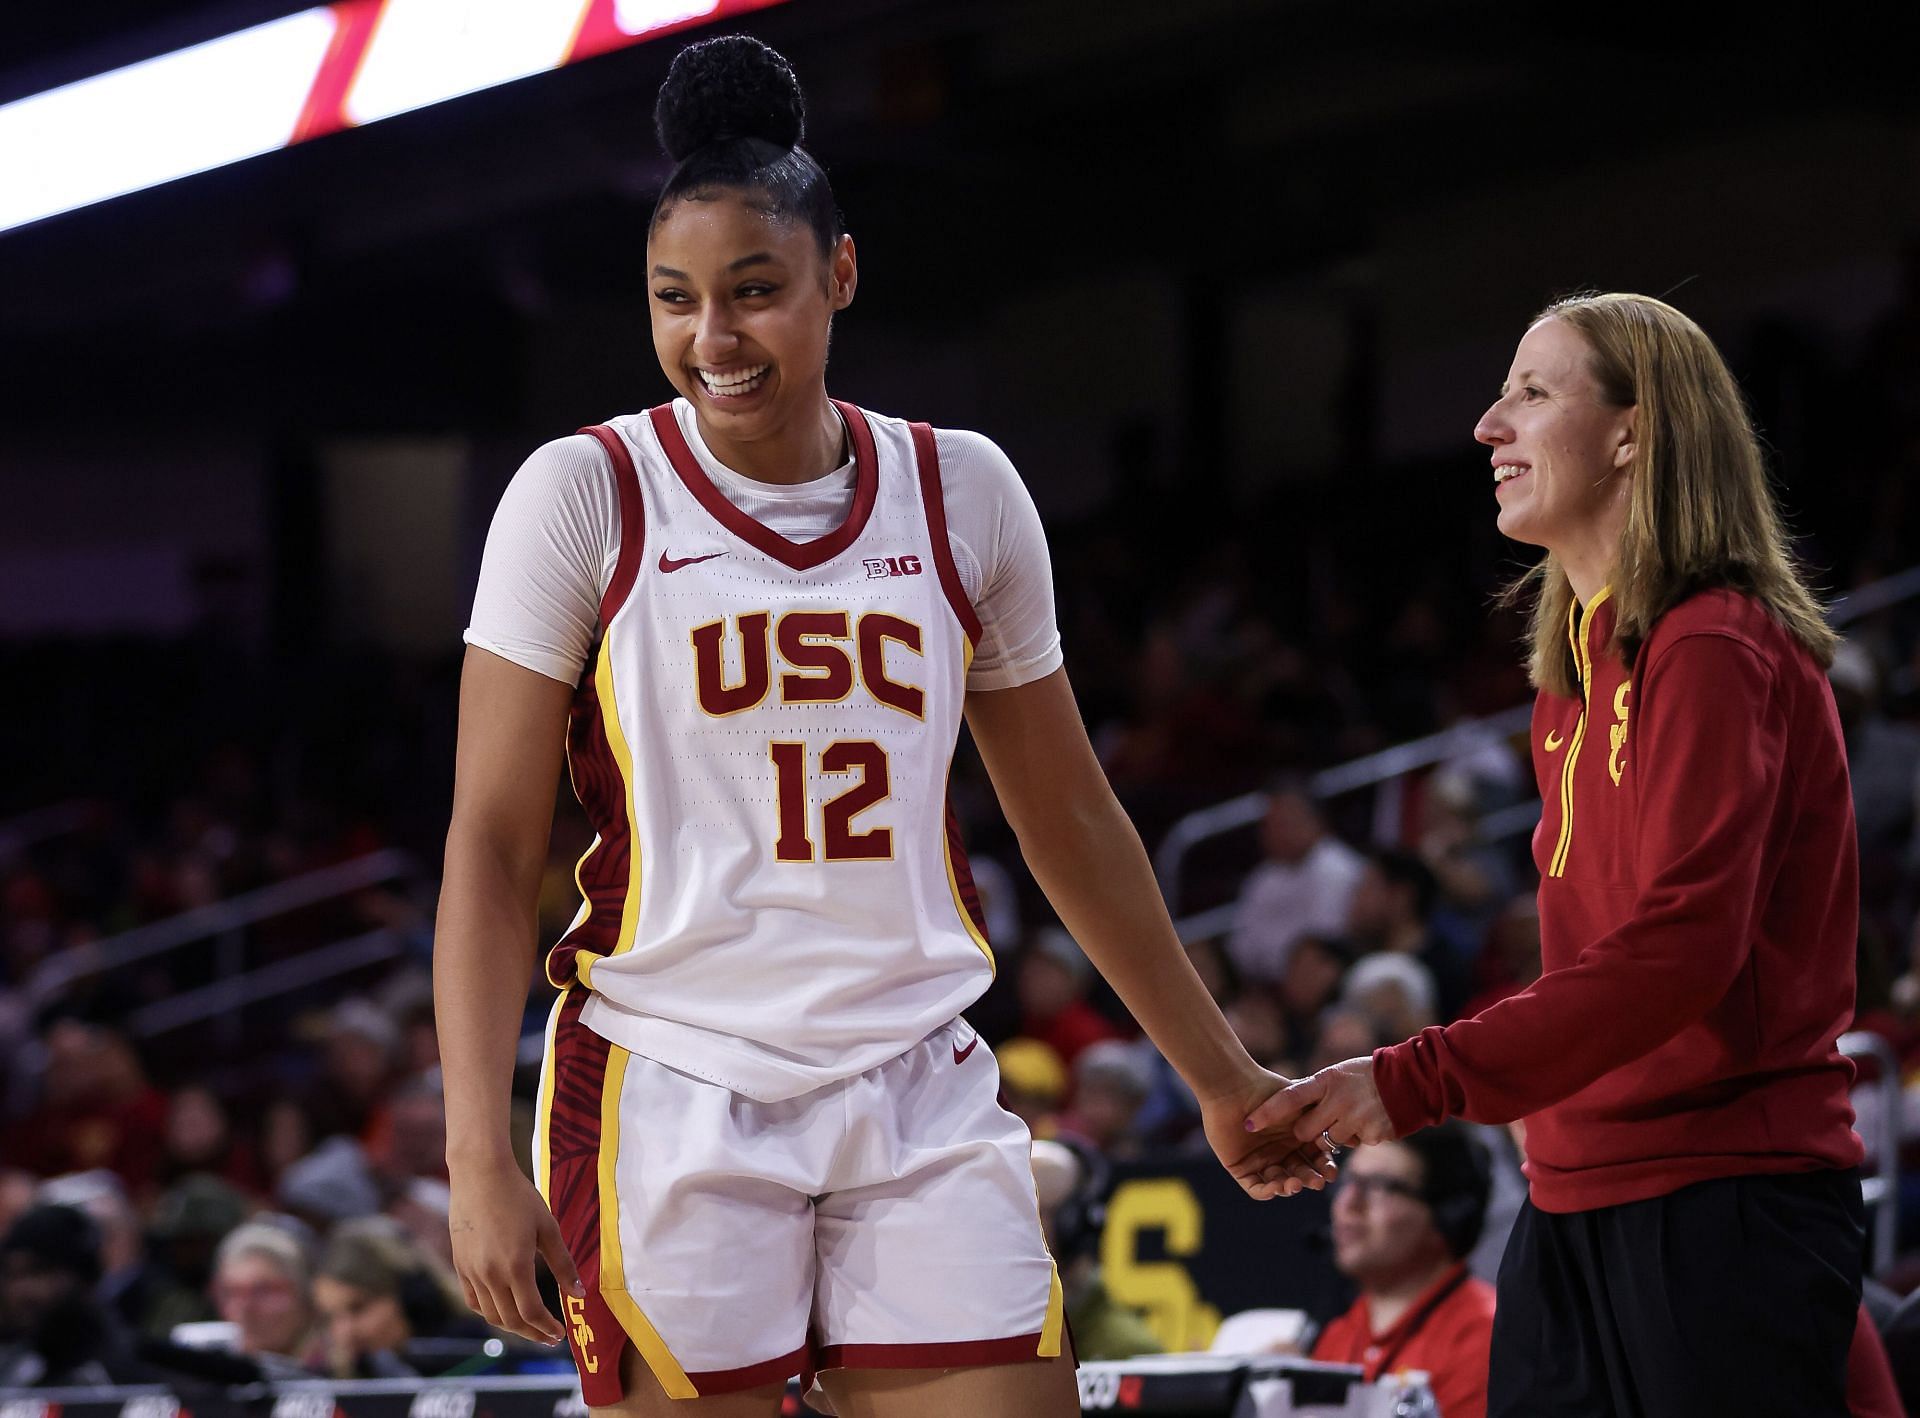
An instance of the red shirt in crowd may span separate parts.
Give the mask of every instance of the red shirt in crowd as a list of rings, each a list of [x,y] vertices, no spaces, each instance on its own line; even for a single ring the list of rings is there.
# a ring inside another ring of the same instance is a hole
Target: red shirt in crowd
[[[1368,1301],[1363,1294],[1347,1312],[1327,1324],[1310,1355],[1314,1360],[1361,1365],[1369,1382],[1382,1376],[1422,1370],[1428,1374],[1441,1418],[1486,1418],[1490,1342],[1495,1308],[1495,1289],[1468,1274],[1464,1262],[1449,1268],[1387,1331],[1374,1333]]]
[[[44,1104],[14,1124],[0,1140],[0,1155],[7,1163],[44,1177],[99,1168],[112,1169],[136,1196],[145,1193],[159,1181],[169,1103],[163,1092],[145,1085],[130,1097],[71,1105]]]
[[[1580,697],[1540,694],[1530,735],[1545,808],[1535,838],[1544,975],[1530,988],[1474,1016],[1375,1053],[1375,1076],[1391,1121],[1401,1134],[1456,1116],[1494,1124],[1525,1117],[1532,1201],[1545,1212],[1577,1211],[1651,1198],[1712,1177],[1855,1167],[1863,1158],[1847,1095],[1853,1072],[1835,1044],[1852,1017],[1859,875],[1845,753],[1831,689],[1816,662],[1754,598],[1721,589],[1695,595],[1660,618],[1632,668],[1605,651],[1614,616],[1606,590],[1570,619],[1584,690]]]
[[[1907,1411],[1901,1399],[1885,1347],[1863,1303],[1859,1312],[1848,1358],[1846,1399],[1849,1418],[1906,1418]]]
[[[1022,1020],[1021,1034],[1038,1040],[1053,1048],[1070,1070],[1080,1053],[1095,1043],[1122,1038],[1122,1032],[1086,1001],[1077,999],[1071,1001],[1057,1013],[1044,1020],[1030,1016]]]

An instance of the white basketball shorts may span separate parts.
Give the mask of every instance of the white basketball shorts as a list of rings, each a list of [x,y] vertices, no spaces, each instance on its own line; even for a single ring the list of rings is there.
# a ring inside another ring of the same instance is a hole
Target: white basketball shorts
[[[630,1341],[670,1397],[693,1397],[744,1389],[831,1367],[913,1368],[1005,1363],[1056,1357],[1063,1346],[1062,1287],[1041,1235],[1025,1125],[997,1105],[998,1067],[969,1025],[955,1019],[904,1054],[863,1073],[793,1099],[764,1104],[630,1053],[578,1023],[587,990],[574,985],[556,1003],[551,1020],[534,1147],[536,1174],[589,1295],[562,1298],[586,1403],[603,1407],[622,1399],[621,1358]]]

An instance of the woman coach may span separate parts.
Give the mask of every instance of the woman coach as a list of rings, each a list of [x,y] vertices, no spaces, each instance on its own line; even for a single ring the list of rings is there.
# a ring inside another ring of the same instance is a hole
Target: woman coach
[[[1836,641],[1794,568],[1738,388],[1713,344],[1687,316],[1647,296],[1600,294],[1550,305],[1521,339],[1507,383],[1474,432],[1490,449],[1501,532],[1548,551],[1521,587],[1533,597],[1531,673],[1538,692],[1530,739],[1545,809],[1534,839],[1545,973],[1535,987],[1476,1016],[1330,1068],[1274,1097],[1248,1121],[1347,1144],[1384,1141],[1455,1116],[1495,1124],[1525,1118],[1530,1194],[1502,1263],[1491,1366],[1489,1415],[1845,1414],[1844,1370],[1859,1303],[1862,1214],[1846,1063],[1835,1044],[1853,1014],[1858,870],[1843,742],[1825,675]]]

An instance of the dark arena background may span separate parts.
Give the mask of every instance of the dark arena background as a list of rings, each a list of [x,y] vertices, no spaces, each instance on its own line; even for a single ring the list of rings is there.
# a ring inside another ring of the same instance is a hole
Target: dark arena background
[[[1847,733],[1862,863],[1855,1104],[1867,1150],[1869,1308],[1906,1394],[1920,1394],[1920,1193],[1906,1080],[1920,1058],[1920,839],[1920,93],[1908,54],[1842,14],[1365,0],[1344,4],[1039,0],[349,0],[315,9],[285,0],[20,0],[0,12],[0,1226],[51,1200],[89,1212],[97,1291],[82,1330],[133,1364],[86,1391],[40,1389],[25,1255],[0,1255],[0,1412],[459,1417],[580,1412],[570,1363],[441,1304],[414,1305],[402,1336],[370,1337],[317,1311],[305,1277],[346,1230],[416,1289],[449,1275],[444,1127],[429,978],[464,629],[489,518],[519,461],[547,439],[669,397],[650,344],[643,246],[665,163],[652,139],[652,98],[686,37],[744,29],[787,54],[810,95],[808,146],[828,169],[861,257],[859,298],[836,322],[829,387],[864,407],[988,433],[1018,465],[1047,525],[1067,667],[1107,774],[1145,839],[1190,953],[1255,1058],[1293,1076],[1522,990],[1540,970],[1521,617],[1494,602],[1531,553],[1497,534],[1485,452],[1471,436],[1533,311],[1586,288],[1663,295],[1700,321],[1727,354],[1749,399],[1801,557],[1847,640],[1831,676]],[[1422,1388],[1216,1343],[1224,1318],[1293,1310],[1322,1325],[1353,1299],[1329,1249],[1324,1197],[1254,1206],[1203,1153],[1190,1100],[1047,913],[964,737],[952,785],[999,957],[996,984],[969,1016],[999,1055],[1009,1107],[1105,1152],[1112,1175],[1077,1191],[1070,1239],[1141,1340],[1081,1372],[1087,1410],[1228,1414],[1431,1412]],[[1283,836],[1267,813],[1275,784],[1303,785],[1330,837],[1371,858],[1362,912],[1315,922],[1278,979],[1247,974],[1242,884]],[[292,1352],[239,1353],[248,1288],[215,1265],[226,1236],[261,1221],[293,1239]],[[541,906],[543,945],[572,918],[586,823],[563,794]],[[1522,1187],[1513,1140],[1487,1129],[1497,1179],[1475,1271],[1490,1276]],[[527,1133],[550,990],[529,991],[516,1118]],[[1396,893],[1412,859],[1434,890]]]

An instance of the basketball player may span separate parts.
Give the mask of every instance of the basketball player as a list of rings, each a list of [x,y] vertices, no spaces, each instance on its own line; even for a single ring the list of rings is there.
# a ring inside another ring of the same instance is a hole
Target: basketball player
[[[655,350],[680,399],[539,449],[515,478],[492,525],[470,630],[435,979],[447,1091],[455,1263],[480,1314],[517,1334],[572,1343],[588,1404],[629,1414],[769,1415],[790,1375],[817,1370],[841,1415],[1077,1414],[1060,1282],[1041,1238],[1024,1125],[997,1106],[994,1060],[960,1016],[995,968],[944,791],[963,709],[1032,870],[1063,920],[1198,1096],[1218,1155],[1256,1198],[1322,1185],[1333,1169],[1317,1148],[1247,1136],[1241,1119],[1283,1082],[1248,1059],[1183,956],[1138,841],[1092,755],[1061,664],[1044,542],[1031,502],[1007,459],[985,438],[884,418],[825,394],[830,318],[854,299],[857,263],[823,171],[801,147],[802,97],[786,61],[751,38],[696,44],[677,57],[656,109],[662,144],[678,164],[655,209],[646,255]],[[599,834],[577,871],[585,904],[546,965],[555,987],[536,1141],[537,1194],[508,1155],[507,1105],[523,985],[534,947],[534,905],[563,743],[575,790]],[[536,1247],[563,1284],[565,1326],[543,1308],[533,1285]]]
[[[1525,1117],[1530,1192],[1503,1256],[1491,1350],[1489,1415],[1846,1414],[1847,1356],[1861,1305],[1862,1204],[1848,1091],[1853,1071],[1835,1044],[1853,1016],[1858,875],[1847,763],[1826,668],[1836,640],[1794,566],[1737,384],[1706,334],[1678,310],[1642,295],[1595,295],[1550,305],[1522,337],[1505,387],[1474,432],[1490,448],[1500,531],[1549,552],[1524,584],[1533,597],[1533,753],[1546,810],[1534,840],[1545,973],[1533,987],[1473,1017],[1329,1068],[1278,1096],[1252,1119],[1346,1142],[1380,1142],[1455,1116],[1496,1125]]]

